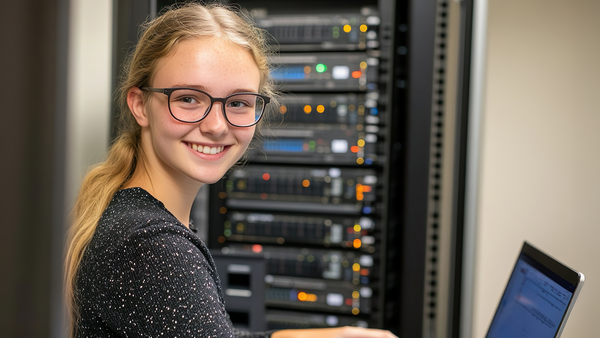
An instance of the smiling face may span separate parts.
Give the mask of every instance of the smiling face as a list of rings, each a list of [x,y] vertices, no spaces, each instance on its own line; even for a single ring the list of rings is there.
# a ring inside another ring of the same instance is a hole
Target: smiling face
[[[206,118],[196,123],[183,123],[173,118],[168,109],[167,96],[161,93],[149,93],[148,102],[141,101],[142,93],[135,87],[131,92],[130,107],[136,119],[142,128],[142,146],[146,161],[146,170],[153,184],[174,184],[213,183],[219,180],[230,167],[234,165],[245,152],[254,134],[255,127],[235,127],[229,124],[223,115],[221,103],[216,102]],[[259,92],[260,74],[257,66],[252,57],[248,52],[233,44],[217,38],[195,38],[179,42],[168,56],[160,60],[149,86],[157,88],[188,87],[202,90],[214,97],[223,97],[240,92]]]

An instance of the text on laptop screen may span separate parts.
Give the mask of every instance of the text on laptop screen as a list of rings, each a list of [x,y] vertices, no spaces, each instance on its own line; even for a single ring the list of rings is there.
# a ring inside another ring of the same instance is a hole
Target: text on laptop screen
[[[488,332],[486,338],[513,337],[555,337],[573,294],[575,286],[530,258],[526,254],[521,254],[517,262],[499,306]]]

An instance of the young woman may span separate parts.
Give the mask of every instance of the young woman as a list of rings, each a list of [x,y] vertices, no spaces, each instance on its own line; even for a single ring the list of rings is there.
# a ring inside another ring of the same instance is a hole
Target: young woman
[[[387,331],[350,328],[291,330],[258,333],[240,332],[234,329],[225,310],[219,279],[209,250],[188,228],[192,202],[202,184],[216,182],[243,156],[253,138],[256,126],[263,115],[273,93],[265,50],[265,41],[256,27],[227,8],[217,5],[189,4],[167,12],[148,24],[126,68],[126,76],[120,88],[121,119],[120,134],[112,146],[107,160],[95,168],[86,176],[74,209],[74,217],[67,258],[67,293],[70,312],[72,336],[79,337],[280,337],[320,336],[325,337],[394,337]]]

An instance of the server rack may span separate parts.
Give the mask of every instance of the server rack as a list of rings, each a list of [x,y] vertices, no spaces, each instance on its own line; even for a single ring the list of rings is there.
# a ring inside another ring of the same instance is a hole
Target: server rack
[[[252,14],[257,23],[273,37],[272,74],[282,92],[280,102],[257,146],[249,152],[248,164],[211,187],[210,210],[211,227],[208,234],[209,247],[231,254],[257,251],[266,259],[266,320],[268,329],[323,327],[350,325],[370,327],[382,326],[379,301],[382,285],[380,276],[385,254],[382,250],[384,203],[381,194],[383,174],[385,127],[385,105],[380,103],[382,83],[379,79],[380,46],[379,31],[381,22],[376,3],[348,4],[343,8],[312,3],[289,2],[281,3],[241,2]]]
[[[454,164],[446,136],[454,121],[446,113],[447,48],[449,1],[336,0],[324,1],[292,1],[252,0],[239,2],[274,39],[273,73],[282,91],[280,102],[257,146],[250,150],[248,163],[230,173],[219,183],[201,189],[192,212],[199,234],[217,256],[242,257],[255,254],[265,259],[265,325],[269,328],[291,328],[354,325],[386,328],[401,336],[454,336],[448,332],[460,309],[450,282],[461,283],[451,270],[445,278],[438,271],[453,269],[439,257],[460,258],[460,241],[450,236],[460,230],[441,231],[450,224],[442,211],[444,202],[440,188],[456,174],[443,171]],[[173,4],[173,0],[115,0],[115,64],[119,63],[125,46],[136,40],[137,25],[148,15],[157,15],[162,7]]]

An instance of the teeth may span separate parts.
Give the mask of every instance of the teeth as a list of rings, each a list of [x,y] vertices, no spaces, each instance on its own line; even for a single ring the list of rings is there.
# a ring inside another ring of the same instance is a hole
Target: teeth
[[[188,143],[188,146],[194,150],[205,154],[213,154],[211,155],[217,154],[223,151],[225,146],[213,147],[198,145],[192,143]]]

